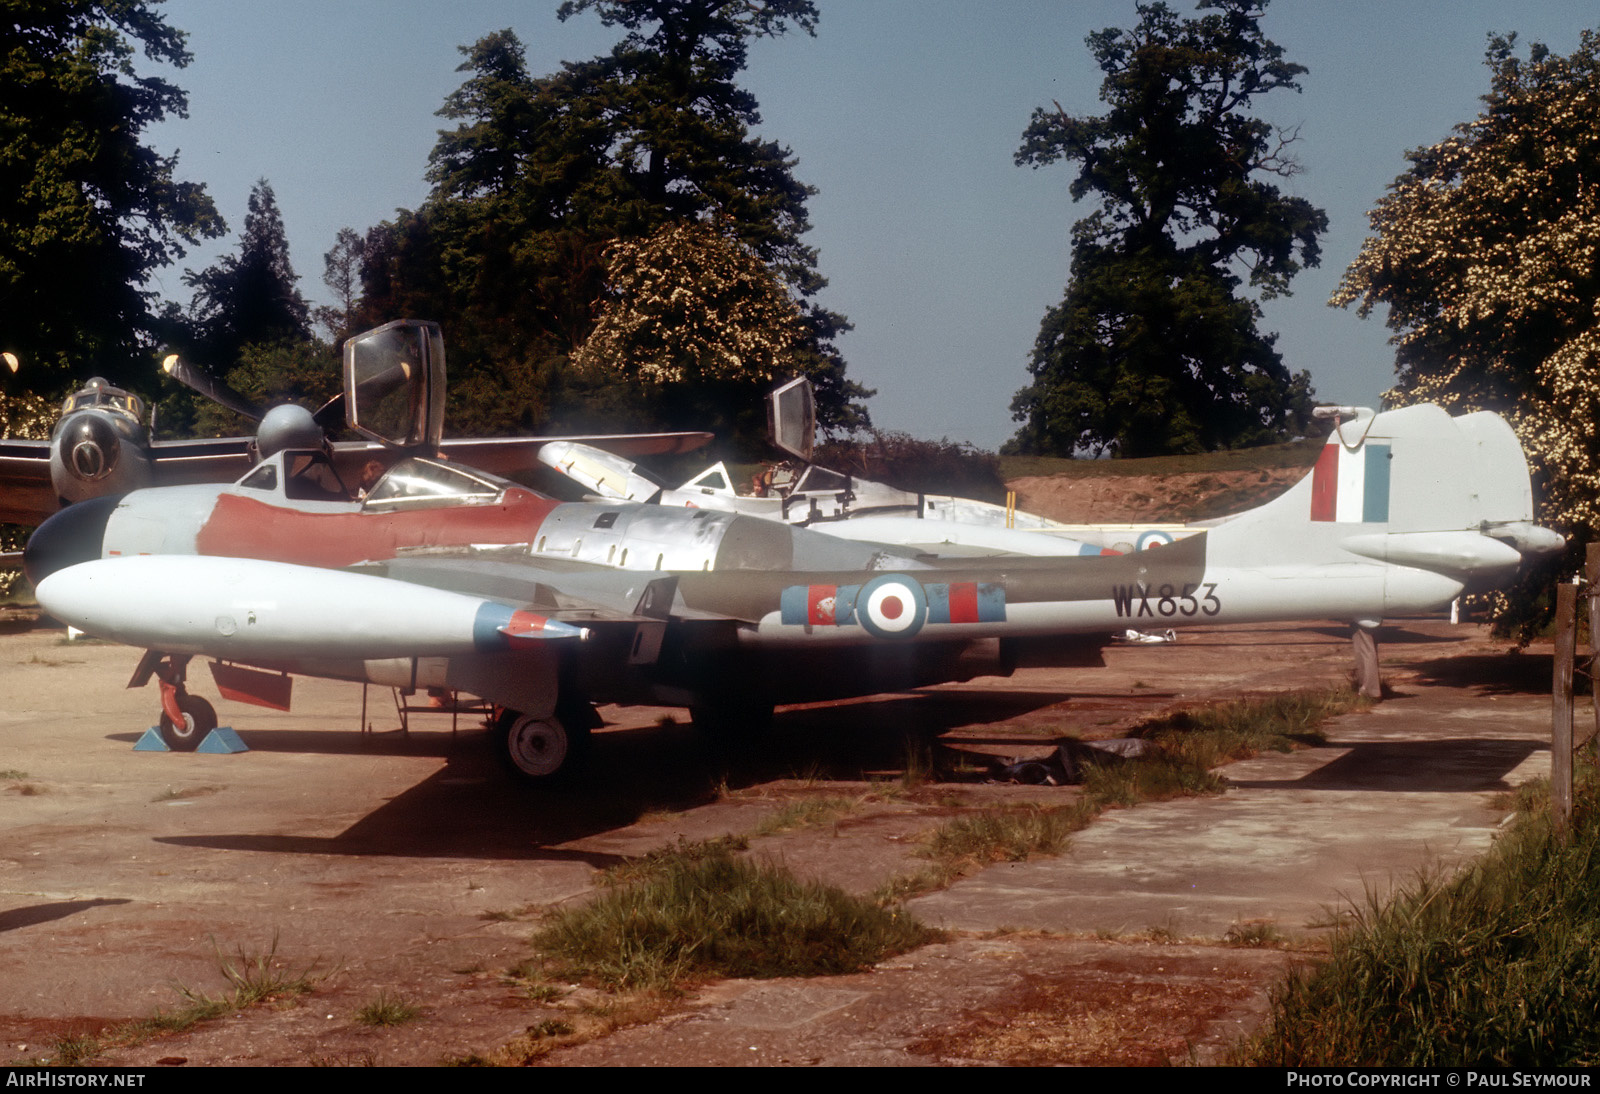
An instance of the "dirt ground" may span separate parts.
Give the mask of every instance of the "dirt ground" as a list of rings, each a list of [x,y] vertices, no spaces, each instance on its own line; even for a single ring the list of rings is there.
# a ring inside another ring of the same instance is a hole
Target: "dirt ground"
[[[1212,516],[1239,511],[1271,500],[1307,474],[1305,468],[1277,468],[1245,472],[1201,472],[1158,475],[1127,475],[1096,477],[1034,476],[1017,478],[1006,485],[1017,493],[1017,508],[1066,523],[1136,523],[1169,521],[1175,511]]]
[[[916,742],[938,737],[935,755],[948,773],[961,755],[1044,754],[1059,735],[1112,736],[1146,715],[1199,699],[1340,681],[1348,674],[1348,644],[1342,627],[1268,626],[1190,631],[1174,646],[1110,646],[1104,670],[1020,669],[1015,676],[781,712],[763,745],[730,756],[707,747],[669,711],[607,708],[589,775],[563,791],[531,796],[508,783],[488,753],[484,736],[431,716],[402,736],[387,692],[371,691],[364,734],[359,686],[297,680],[293,715],[219,703],[252,748],[234,757],[132,752],[153,711],[154,692],[123,689],[138,654],[115,646],[63,643],[61,633],[15,621],[0,627],[0,827],[0,1061],[46,1060],[95,1038],[90,1063],[137,1065],[424,1064],[526,1054],[530,1033],[622,1027],[548,1054],[544,1064],[1140,1064],[1216,1060],[1261,1019],[1269,986],[1319,945],[1315,925],[1291,924],[1289,949],[1247,949],[1155,929],[1110,932],[1087,920],[1028,930],[965,930],[867,973],[816,981],[722,982],[703,985],[647,1023],[607,1014],[607,1000],[575,984],[535,995],[509,971],[532,956],[527,940],[542,910],[585,899],[597,869],[677,841],[748,832],[794,799],[820,795],[856,799],[843,819],[752,840],[752,852],[860,893],[921,864],[919,837],[952,812],[1019,800],[1061,801],[1074,790],[984,784],[975,774],[902,780]],[[1388,679],[1425,722],[1428,710],[1536,708],[1549,657],[1504,655],[1476,628],[1415,621],[1385,632]],[[248,966],[257,958],[283,975],[306,974],[311,992],[243,1010],[179,1033],[117,1039],[125,1023],[182,1006],[185,993],[222,993],[221,965]],[[356,1011],[381,997],[414,1003],[420,1016],[396,1028],[362,1024]],[[1506,783],[1499,767],[1466,786],[1474,818]]]

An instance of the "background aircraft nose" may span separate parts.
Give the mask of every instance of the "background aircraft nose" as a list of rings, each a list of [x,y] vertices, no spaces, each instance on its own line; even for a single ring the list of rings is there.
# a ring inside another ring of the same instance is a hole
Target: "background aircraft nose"
[[[67,507],[49,518],[34,531],[24,548],[23,567],[28,580],[36,587],[44,577],[68,566],[101,557],[105,532],[109,518],[121,499],[119,495],[87,500]]]
[[[77,416],[63,431],[59,441],[63,465],[78,478],[91,481],[103,478],[116,468],[120,452],[120,441],[115,428],[103,415],[96,413],[85,413]]]

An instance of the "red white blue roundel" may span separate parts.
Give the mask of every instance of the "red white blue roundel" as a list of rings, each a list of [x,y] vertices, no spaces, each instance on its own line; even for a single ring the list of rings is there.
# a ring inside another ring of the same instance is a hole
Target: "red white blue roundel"
[[[855,620],[872,635],[881,638],[899,638],[912,636],[919,631],[927,619],[928,607],[926,596],[920,584],[911,578],[895,573],[874,578],[862,586],[855,600]]]

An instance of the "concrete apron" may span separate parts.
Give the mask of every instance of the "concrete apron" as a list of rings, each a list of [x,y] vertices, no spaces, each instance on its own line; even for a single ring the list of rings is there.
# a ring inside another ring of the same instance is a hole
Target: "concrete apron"
[[[982,931],[1007,927],[1117,935],[1157,931],[1181,938],[1223,938],[1232,929],[1267,922],[1284,935],[1300,935],[1330,926],[1336,915],[1432,870],[1450,870],[1485,850],[1508,815],[1503,792],[1548,772],[1549,698],[1535,695],[1474,696],[1457,688],[1407,686],[1407,695],[1329,723],[1327,745],[1291,754],[1270,754],[1225,768],[1229,789],[1223,797],[1182,799],[1108,812],[1075,836],[1070,850],[1059,857],[999,866],[908,904],[926,922],[952,929]]]

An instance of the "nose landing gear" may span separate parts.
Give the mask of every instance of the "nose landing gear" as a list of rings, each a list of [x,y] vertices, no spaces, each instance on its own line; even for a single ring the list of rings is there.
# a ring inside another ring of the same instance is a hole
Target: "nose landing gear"
[[[141,686],[153,673],[159,682],[162,708],[159,723],[159,732],[166,746],[173,751],[195,751],[208,733],[218,726],[214,707],[205,698],[189,694],[185,687],[186,668],[190,659],[189,655],[163,655],[156,651],[147,651],[128,686]]]

